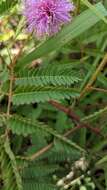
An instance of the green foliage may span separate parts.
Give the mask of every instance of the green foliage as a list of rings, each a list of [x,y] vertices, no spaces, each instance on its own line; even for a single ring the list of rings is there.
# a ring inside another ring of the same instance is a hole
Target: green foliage
[[[17,0],[12,0],[14,1],[8,0],[1,0],[0,3],[0,14],[4,14],[4,13],[9,11],[9,9],[10,9],[19,1]]]
[[[23,72],[19,73],[19,75],[16,79],[15,81],[16,85],[17,86],[13,96],[13,103],[17,105],[22,104],[28,104],[36,102],[44,102],[48,101],[52,99],[59,100],[66,98],[69,99],[72,97],[73,98],[75,98],[80,95],[79,94],[78,90],[77,90],[71,86],[79,82],[80,80],[81,79],[77,76],[75,69],[73,72],[73,66],[72,64],[56,65],[52,64],[54,65],[41,66],[39,69],[31,70],[23,70]]]
[[[17,88],[15,92],[14,93],[13,98],[12,100],[15,105],[26,104],[28,104],[38,102],[45,102],[53,99],[56,100],[67,99],[78,97],[79,95],[78,91],[74,89],[66,87],[52,87],[48,86],[46,87],[27,87],[27,88],[25,87]]]
[[[45,166],[41,164],[41,166],[38,166],[38,162],[37,164],[35,163],[30,164],[27,168],[26,167],[22,175],[24,180],[24,189],[28,189],[31,190],[35,189],[37,190],[41,189],[45,190],[46,189],[53,190],[57,190],[57,187],[56,186],[51,184],[51,181],[49,184],[49,177],[51,180],[51,177],[57,170],[58,172],[59,166],[54,164],[55,165],[45,165]],[[32,181],[36,180],[35,181],[35,182]],[[47,185],[46,183],[47,180]],[[44,181],[43,179],[44,177]]]
[[[57,188],[56,188],[50,184],[42,183],[36,184],[38,183],[32,183],[34,184],[30,183],[25,183],[24,188],[24,190],[57,190]]]
[[[77,83],[82,80],[80,78],[77,74],[73,67],[75,67],[70,63],[68,64],[62,64],[54,65],[56,64],[45,65],[47,66],[42,65],[40,68],[36,69],[26,70],[24,68],[23,72],[20,72],[15,81],[16,85],[19,86],[41,86],[43,87],[47,85],[59,86],[63,85],[68,86],[75,84],[73,83]]]
[[[2,189],[5,190],[22,190],[22,185],[21,178],[19,174],[19,171],[18,171],[15,159],[13,152],[12,153],[10,146],[9,141],[7,138],[5,142],[3,137],[1,137],[0,140],[0,168],[2,176],[3,184],[3,185]]]
[[[9,127],[13,132],[13,133],[25,135],[25,136],[29,134],[35,133],[36,131],[36,129],[38,129],[50,134],[54,136],[63,142],[64,142],[71,146],[72,147],[73,147],[79,150],[80,151],[84,152],[84,150],[80,147],[71,141],[62,136],[55,131],[50,128],[46,125],[40,122],[31,120],[29,119],[17,116],[14,116],[10,117],[7,121],[7,127]]]

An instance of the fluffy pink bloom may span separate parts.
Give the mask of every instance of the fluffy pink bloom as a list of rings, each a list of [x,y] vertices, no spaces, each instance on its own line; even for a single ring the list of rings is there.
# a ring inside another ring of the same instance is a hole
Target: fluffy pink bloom
[[[68,0],[23,0],[25,1],[24,6],[24,14],[27,20],[28,28],[30,32],[34,31],[38,37],[42,37],[47,34],[48,35],[52,35],[55,33],[57,33],[62,25],[68,23],[72,18],[70,14],[74,9],[74,5]]]

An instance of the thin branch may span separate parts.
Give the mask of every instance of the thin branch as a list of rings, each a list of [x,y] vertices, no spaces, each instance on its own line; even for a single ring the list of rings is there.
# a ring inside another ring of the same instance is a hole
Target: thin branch
[[[43,148],[41,149],[37,152],[30,156],[26,157],[20,157],[23,159],[27,160],[32,161],[36,159],[45,153],[49,150],[51,149],[54,144],[55,143],[51,143],[49,144]]]
[[[64,106],[60,103],[53,100],[52,100],[48,102],[50,103],[50,104],[55,107],[59,110],[63,112],[76,122],[78,122],[76,123],[80,122],[80,118],[75,114],[73,110],[70,109],[72,108],[68,108]]]
[[[53,141],[52,143],[49,144],[38,151],[30,156],[20,157],[20,158],[25,160],[32,161],[36,159],[42,155],[50,150],[54,145]],[[85,126],[78,125],[77,126],[67,131],[67,132],[62,136],[67,137],[71,135],[75,132],[82,128],[83,127]],[[91,130],[96,133],[99,133],[98,129],[95,129],[90,127]]]
[[[10,83],[8,97],[7,112],[6,114],[8,118],[10,115],[11,105],[12,99],[12,95],[14,80],[14,68],[16,63],[22,52],[24,45],[20,48],[20,49],[18,53],[13,59],[9,66],[10,72]],[[5,135],[8,136],[10,130],[8,129],[6,129]]]
[[[52,143],[49,144],[38,151],[32,155],[27,157],[26,155],[24,158],[24,156],[20,158],[22,159],[30,161],[32,161],[36,159],[42,155],[50,150],[54,145],[53,141]],[[77,126],[76,127],[69,130],[62,136],[67,137],[75,132],[80,128],[82,127],[79,125]]]
[[[14,74],[14,70],[12,66],[10,69],[10,85],[9,90],[8,99],[7,112],[7,116],[11,115],[10,114],[11,103],[12,97],[12,92],[13,84]]]
[[[92,128],[89,124],[82,122],[81,121],[80,117],[70,108],[68,108],[59,103],[55,101],[52,100],[48,102],[59,110],[62,111],[70,117],[75,123],[80,125],[82,129],[83,128],[86,128],[90,130],[97,135],[103,136],[100,131],[100,129],[96,128]]]
[[[7,112],[7,116],[11,115],[10,114],[11,105],[12,99],[12,92],[14,80],[14,67],[17,61],[21,54],[23,47],[21,47],[18,53],[13,59],[13,60],[10,65],[9,67],[10,69],[10,84],[8,98]]]
[[[77,4],[75,12],[76,17],[79,13],[80,11],[80,0],[77,0]]]
[[[100,92],[107,93],[107,90],[106,89],[98,88],[91,86],[87,88],[87,91],[91,91],[94,90]]]
[[[93,85],[93,84],[96,80],[98,75],[105,66],[107,63],[107,55],[106,53],[100,64],[93,74],[87,85],[85,87],[81,93],[80,98],[84,96],[85,92],[88,92],[86,91],[90,88],[89,87]]]

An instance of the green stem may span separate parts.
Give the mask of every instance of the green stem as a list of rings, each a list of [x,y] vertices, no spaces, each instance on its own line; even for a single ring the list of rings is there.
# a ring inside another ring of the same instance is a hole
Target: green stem
[[[107,112],[107,105],[105,108],[101,109],[98,111],[92,114],[81,119],[82,123],[84,121],[87,121],[92,120],[96,118],[102,114],[106,112]]]

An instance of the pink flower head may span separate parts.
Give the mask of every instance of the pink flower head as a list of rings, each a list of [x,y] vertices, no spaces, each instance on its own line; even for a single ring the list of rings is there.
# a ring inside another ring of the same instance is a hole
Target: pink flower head
[[[23,0],[25,1],[24,8],[24,14],[26,17],[28,25],[28,28],[30,32],[34,31],[38,37],[42,37],[47,34],[48,35],[52,35],[55,33],[57,33],[62,25],[68,23],[71,19],[72,18],[70,14],[74,9],[74,5],[68,0]]]

